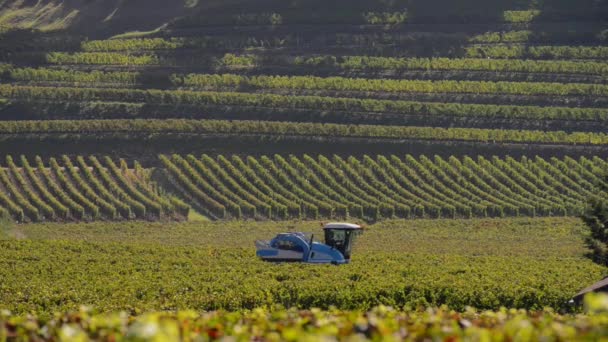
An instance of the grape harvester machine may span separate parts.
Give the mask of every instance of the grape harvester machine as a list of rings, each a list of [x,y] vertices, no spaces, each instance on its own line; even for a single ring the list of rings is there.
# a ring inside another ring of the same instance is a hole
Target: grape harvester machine
[[[269,241],[256,241],[257,256],[266,261],[281,262],[329,263],[334,264],[345,264],[349,262],[355,238],[362,233],[363,229],[361,226],[350,223],[328,223],[323,228],[325,239],[325,244],[313,240],[315,235],[299,232],[280,233],[276,237]]]

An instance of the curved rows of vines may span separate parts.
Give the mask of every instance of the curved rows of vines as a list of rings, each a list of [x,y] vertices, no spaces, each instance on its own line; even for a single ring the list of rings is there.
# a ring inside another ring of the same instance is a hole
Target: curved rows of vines
[[[428,218],[578,215],[603,182],[602,176],[608,168],[608,162],[600,158],[512,158],[456,157],[370,156],[360,158],[333,156],[271,156],[253,157],[225,156],[161,155],[157,175],[152,178],[152,169],[144,169],[137,162],[131,170],[123,159],[118,164],[109,157],[50,158],[46,164],[39,156],[30,162],[23,156],[15,160],[8,155],[5,168],[0,168],[0,216],[10,217],[19,222],[148,219],[182,219],[188,216],[190,205],[212,219],[235,219],[244,218],[281,220],[288,219],[346,218],[351,217],[373,220],[392,218]],[[175,193],[180,199],[166,193]]]
[[[93,156],[70,158],[66,156],[59,158],[51,158],[46,162],[38,156],[32,161],[22,156],[16,159],[6,156],[6,167],[0,168],[0,216],[10,217],[18,222],[115,220],[142,219],[152,220],[165,219],[183,219],[188,215],[189,207],[177,198],[160,195],[157,187],[151,182],[147,171],[137,163],[135,169],[129,169],[124,159],[117,163],[109,157],[99,158]]]
[[[407,218],[535,216],[580,215],[588,198],[595,196],[596,190],[608,165],[605,160],[598,158],[520,158],[456,158],[397,156],[365,156],[361,158],[333,156],[283,156],[279,155],[255,157],[225,156],[161,155],[160,159],[167,177],[175,190],[195,208],[215,219],[236,218],[282,219],[305,218],[344,218],[353,217],[371,220],[396,217]]]

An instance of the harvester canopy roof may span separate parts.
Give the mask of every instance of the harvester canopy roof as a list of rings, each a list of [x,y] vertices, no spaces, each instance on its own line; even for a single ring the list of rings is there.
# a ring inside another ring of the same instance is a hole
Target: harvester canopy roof
[[[604,279],[582,290],[574,296],[574,299],[580,299],[586,294],[590,292],[598,292],[596,291],[607,292],[608,290],[608,277],[605,277]]]
[[[332,222],[334,223],[329,223],[325,225],[323,229],[334,229],[353,230],[358,230],[363,228],[359,225],[350,223],[336,222]]]

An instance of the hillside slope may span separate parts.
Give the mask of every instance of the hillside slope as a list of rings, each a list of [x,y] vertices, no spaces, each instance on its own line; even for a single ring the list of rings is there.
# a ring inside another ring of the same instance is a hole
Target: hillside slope
[[[187,14],[195,8],[199,10],[214,7],[214,3],[228,3],[232,1],[206,1],[200,5],[198,0],[182,0],[174,1],[152,0],[50,0],[43,1],[13,0],[1,0],[0,5],[0,26],[5,26],[46,30],[71,29],[90,34],[117,33],[134,30],[150,30],[158,27],[173,19]]]
[[[521,0],[289,0],[182,0],[168,3],[138,0],[0,1],[0,22],[23,30],[3,31],[0,37],[0,153],[50,157],[65,154],[103,153],[157,163],[157,154],[273,154],[321,152],[328,155],[390,154],[552,156],[577,155],[606,157],[608,148],[608,0]],[[40,33],[31,27],[53,31]],[[52,29],[66,27],[68,32]]]
[[[280,18],[289,18],[298,17],[307,22],[332,17],[332,21],[339,22],[346,20],[353,15],[364,13],[385,12],[389,13],[407,8],[407,16],[413,15],[417,21],[432,21],[443,22],[456,20],[462,22],[476,21],[482,17],[490,21],[503,16],[504,11],[534,7],[543,13],[552,12],[566,13],[573,19],[581,9],[596,11],[600,19],[607,1],[601,0],[568,1],[564,0],[527,1],[513,0],[464,0],[456,1],[434,0],[427,1],[417,0],[342,0],[338,1],[304,0],[285,1],[269,0],[246,1],[240,0],[183,0],[173,1],[151,0],[0,0],[0,26],[30,29],[51,30],[70,29],[79,33],[97,36],[128,31],[145,31],[152,30],[185,17],[203,21],[208,24],[226,17],[249,19],[251,14],[275,14]],[[240,24],[239,19],[232,24]]]

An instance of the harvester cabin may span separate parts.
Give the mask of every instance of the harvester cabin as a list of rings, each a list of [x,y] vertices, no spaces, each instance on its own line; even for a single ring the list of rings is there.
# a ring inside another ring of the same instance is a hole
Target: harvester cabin
[[[604,279],[582,290],[573,297],[574,302],[578,304],[582,303],[584,297],[587,293],[594,292],[601,292],[608,293],[608,277],[605,277]]]

